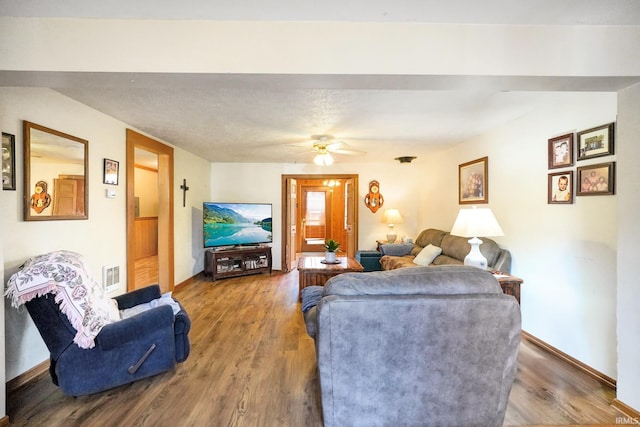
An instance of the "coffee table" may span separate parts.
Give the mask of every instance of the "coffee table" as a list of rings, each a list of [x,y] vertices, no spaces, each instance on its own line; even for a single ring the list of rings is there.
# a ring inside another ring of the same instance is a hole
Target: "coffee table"
[[[303,288],[310,286],[323,286],[329,278],[347,272],[360,272],[364,271],[364,267],[353,257],[337,257],[338,264],[328,264],[322,263],[325,257],[319,256],[303,256],[298,259],[297,268],[299,272],[299,287],[300,295]]]

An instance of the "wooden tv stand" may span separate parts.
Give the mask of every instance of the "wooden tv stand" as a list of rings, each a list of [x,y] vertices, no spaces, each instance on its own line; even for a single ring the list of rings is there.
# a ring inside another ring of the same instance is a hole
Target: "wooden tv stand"
[[[260,246],[258,247],[240,247],[229,249],[207,249],[205,252],[205,263],[204,270],[205,276],[211,275],[213,281],[222,278],[242,276],[267,272],[272,273],[272,255],[270,246]]]

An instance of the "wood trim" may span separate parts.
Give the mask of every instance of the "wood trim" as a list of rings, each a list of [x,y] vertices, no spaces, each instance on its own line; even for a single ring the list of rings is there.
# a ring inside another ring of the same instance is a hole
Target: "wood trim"
[[[19,388],[29,383],[39,376],[47,373],[49,368],[50,360],[46,360],[35,366],[14,378],[6,383],[7,394],[13,393]]]
[[[126,171],[127,182],[126,186],[127,190],[127,290],[132,291],[135,286],[135,203],[135,151],[136,147],[158,154],[158,182],[159,186],[158,239],[159,282],[163,292],[172,291],[174,287],[174,214],[173,210],[174,190],[174,152],[173,148],[160,142],[139,133],[131,129],[126,129],[127,150],[126,157],[127,164]]]
[[[157,173],[159,169],[146,166],[139,164],[134,164],[134,167],[138,169],[141,169]]]
[[[625,420],[624,423],[636,424],[640,424],[640,412],[622,402],[616,398],[611,404],[614,408],[631,418],[630,420]]]
[[[595,379],[604,385],[616,390],[617,388],[617,384],[616,380],[604,374],[576,359],[525,331],[521,331],[522,338],[537,346],[558,358],[566,362],[579,370]]]
[[[10,425],[10,421],[8,416],[4,416],[4,417],[0,419],[0,427],[2,427]]]

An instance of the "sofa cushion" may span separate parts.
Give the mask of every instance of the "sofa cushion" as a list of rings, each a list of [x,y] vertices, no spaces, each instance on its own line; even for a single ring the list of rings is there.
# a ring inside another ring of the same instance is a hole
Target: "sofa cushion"
[[[384,244],[380,245],[380,253],[383,255],[402,256],[410,254],[413,248],[414,248],[414,244],[410,243],[403,243],[397,244]]]
[[[387,271],[360,273],[345,273],[333,277],[325,283],[324,295],[420,295],[446,295],[469,294],[501,294],[502,290],[498,282],[491,273],[474,267],[460,266],[433,266],[429,267],[403,268]]]
[[[437,257],[433,260],[433,265],[463,265],[464,263],[463,261],[456,258],[451,257],[447,255],[442,254]]]
[[[442,248],[430,244],[422,249],[416,256],[413,261],[416,265],[427,266],[432,263],[434,259],[442,253]]]
[[[408,267],[417,267],[418,265],[413,262],[415,257],[411,255],[399,256],[393,256],[385,255],[380,258],[380,264],[383,270],[390,270]]]
[[[442,239],[449,233],[444,231],[436,229],[426,229],[421,232],[418,236],[415,241],[414,247],[411,254],[415,256],[425,247],[431,244],[438,247],[442,247]]]

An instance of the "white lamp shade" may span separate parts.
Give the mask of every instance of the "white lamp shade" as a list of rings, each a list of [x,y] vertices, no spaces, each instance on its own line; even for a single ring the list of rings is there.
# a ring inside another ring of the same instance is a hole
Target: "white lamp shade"
[[[383,222],[389,224],[396,224],[403,223],[403,218],[400,213],[398,209],[387,209],[384,213],[383,218]]]
[[[451,230],[451,234],[464,237],[473,237],[468,241],[471,246],[471,250],[464,260],[464,265],[473,266],[482,269],[488,269],[487,259],[482,254],[479,248],[482,242],[477,236],[502,236],[504,234],[495,217],[489,208],[478,208],[474,207],[471,209],[461,209]]]
[[[481,236],[488,237],[504,235],[503,231],[497,221],[490,208],[474,208],[470,209],[460,209],[450,234],[465,237],[477,237]]]

